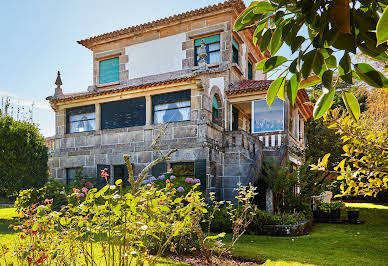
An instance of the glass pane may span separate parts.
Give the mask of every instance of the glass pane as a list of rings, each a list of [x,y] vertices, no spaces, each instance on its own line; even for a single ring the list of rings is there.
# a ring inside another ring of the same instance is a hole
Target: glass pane
[[[220,62],[220,51],[216,51],[218,52],[214,52],[208,53],[208,62],[209,64],[218,63]]]
[[[154,108],[155,111],[157,111],[171,109],[179,108],[184,107],[188,107],[192,104],[191,103],[190,101],[184,101],[182,102],[178,102],[174,103],[164,104],[156,105]]]
[[[268,107],[266,100],[254,101],[253,125],[253,132],[256,133],[265,132],[280,131],[284,130],[284,120],[283,116],[284,102],[278,98],[276,98],[273,103],[271,107]]]
[[[71,115],[69,119],[70,122],[78,121],[83,120],[91,119],[95,119],[95,113],[84,113],[86,114]]]
[[[169,110],[155,111],[154,114],[154,124],[182,121],[190,120],[190,112],[191,108],[189,107],[183,107],[185,108],[173,109]]]
[[[214,44],[209,44],[208,46],[208,50],[209,52],[216,51],[220,50],[220,43],[212,43]]]

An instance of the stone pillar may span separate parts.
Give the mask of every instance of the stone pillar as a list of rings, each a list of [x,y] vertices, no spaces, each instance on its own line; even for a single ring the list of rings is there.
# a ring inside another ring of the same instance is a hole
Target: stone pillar
[[[271,188],[267,188],[266,191],[266,209],[267,213],[272,214],[273,212],[273,192]]]
[[[66,109],[59,109],[61,110],[57,110],[55,116],[56,122],[55,120],[56,126],[56,136],[61,136],[65,135],[66,125]]]
[[[146,95],[146,125],[151,125],[152,123],[152,100],[150,95]]]
[[[100,130],[101,128],[101,107],[100,103],[96,103],[95,105],[95,109],[96,123],[95,128],[96,126],[96,130]]]

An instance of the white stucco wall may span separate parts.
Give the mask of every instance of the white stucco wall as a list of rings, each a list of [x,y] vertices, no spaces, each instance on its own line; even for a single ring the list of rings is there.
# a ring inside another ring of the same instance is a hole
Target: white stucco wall
[[[265,74],[260,70],[256,70],[255,75],[255,80],[265,80],[267,79],[267,75]],[[253,68],[254,66],[254,70],[256,66],[254,64]]]
[[[241,59],[242,57],[241,64],[242,68],[243,76],[247,78],[247,48],[245,43],[243,43],[242,46],[242,55]]]
[[[220,90],[222,95],[221,95],[224,100],[224,92],[225,88],[224,83],[225,85],[224,78],[225,77],[219,77],[215,78],[210,78],[209,81],[209,95],[213,86],[217,86]]]
[[[182,60],[185,59],[185,51],[182,50],[182,44],[186,39],[186,33],[183,33],[175,35],[129,46],[125,48],[129,59],[126,68],[129,72],[129,79],[138,78],[158,74],[181,70],[182,68]]]

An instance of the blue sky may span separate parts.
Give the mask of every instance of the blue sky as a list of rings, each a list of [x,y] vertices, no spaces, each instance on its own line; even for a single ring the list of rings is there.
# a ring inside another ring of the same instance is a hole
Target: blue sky
[[[135,25],[220,2],[219,0],[169,0],[165,1],[155,0],[142,1],[124,0],[68,0],[64,1],[42,0],[20,0],[18,1],[0,1],[0,35],[2,39],[0,46],[2,53],[0,67],[0,98],[8,96],[14,104],[28,107],[34,101],[34,121],[39,124],[42,134],[49,136],[54,135],[54,114],[45,98],[54,92],[57,69],[61,71],[63,84],[63,89],[65,93],[84,90],[92,83],[92,52],[75,42],[92,36]],[[245,1],[247,5],[251,1]]]

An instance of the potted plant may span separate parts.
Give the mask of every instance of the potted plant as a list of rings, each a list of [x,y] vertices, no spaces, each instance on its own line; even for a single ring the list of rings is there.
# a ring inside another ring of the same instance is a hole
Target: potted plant
[[[352,224],[358,224],[359,222],[359,209],[353,208],[347,208],[348,222]]]
[[[342,210],[345,206],[346,205],[342,202],[331,202],[333,203],[329,203],[330,213],[330,222],[335,223],[339,223],[341,220],[341,208]]]
[[[329,222],[330,218],[330,203],[322,202],[323,201],[318,201],[316,202],[317,206],[317,210],[313,212],[314,220],[314,221],[319,222],[325,223]]]

